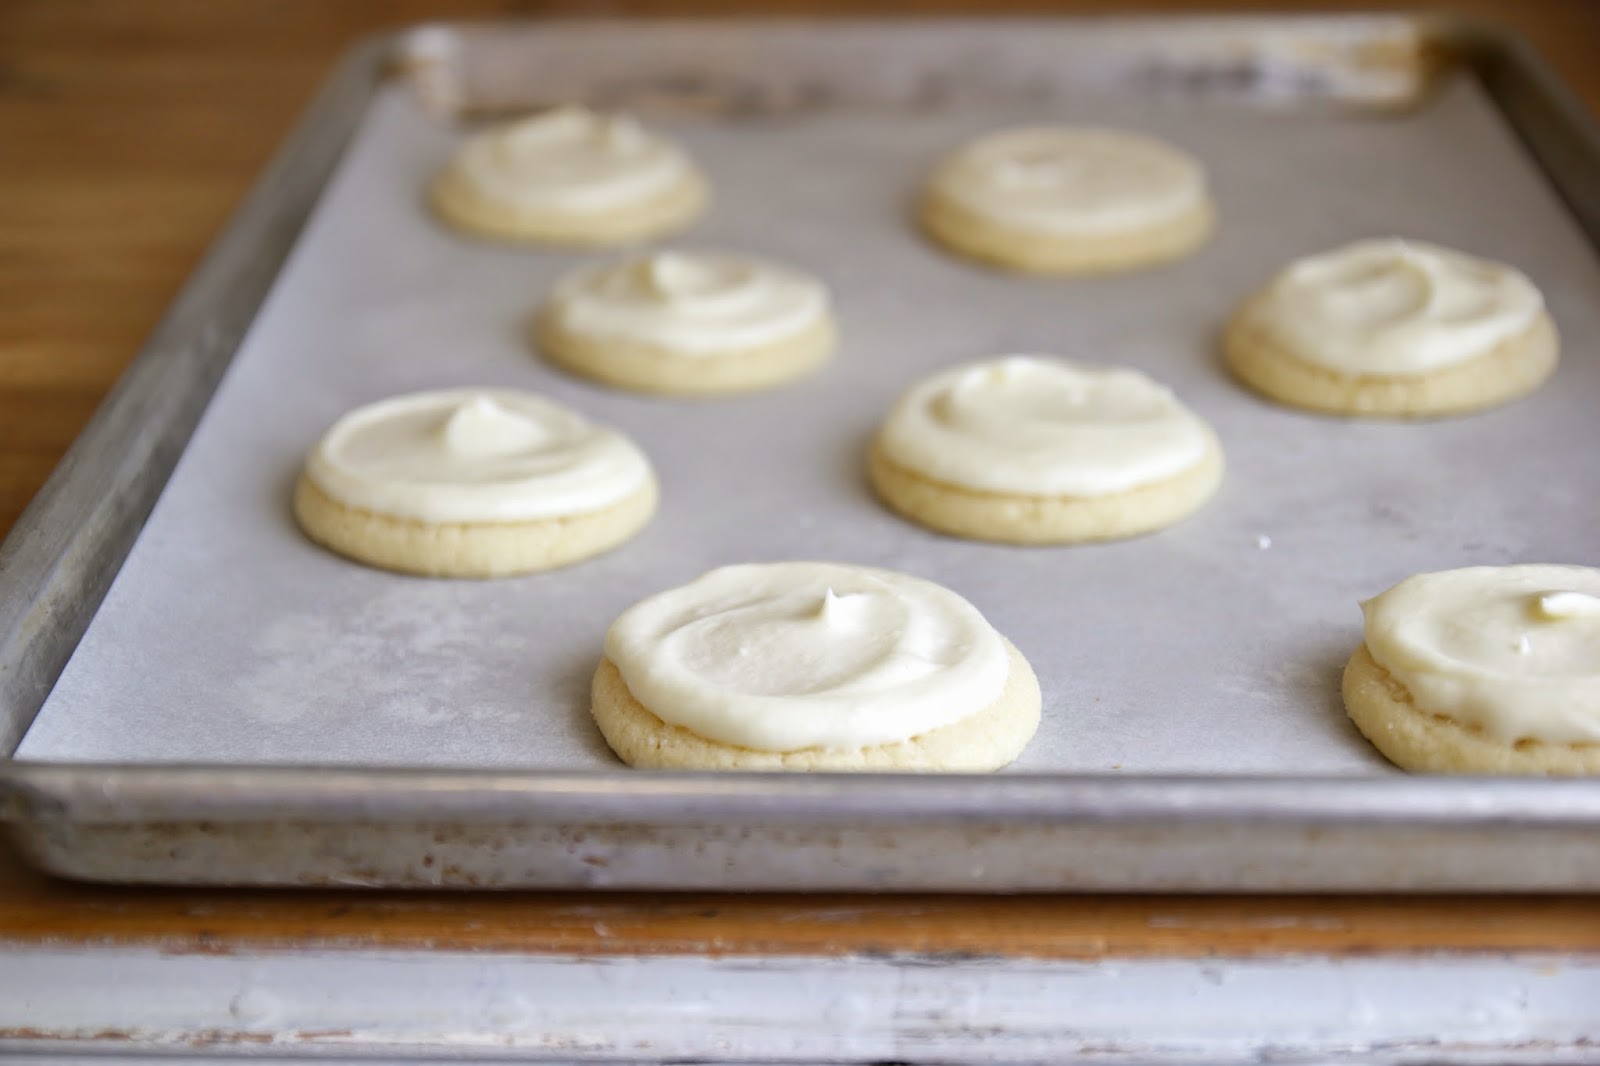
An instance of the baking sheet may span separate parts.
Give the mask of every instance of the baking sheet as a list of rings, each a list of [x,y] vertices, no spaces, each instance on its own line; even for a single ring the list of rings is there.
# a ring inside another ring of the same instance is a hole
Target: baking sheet
[[[1014,771],[1381,774],[1391,772],[1343,720],[1336,674],[1361,632],[1357,601],[1420,569],[1532,560],[1593,562],[1600,366],[1586,350],[1600,320],[1595,258],[1476,85],[1461,78],[1406,116],[1320,115],[1125,95],[926,111],[659,118],[707,167],[719,199],[685,244],[736,248],[796,260],[832,283],[844,339],[837,360],[820,375],[784,390],[730,401],[668,401],[611,392],[559,374],[529,353],[526,323],[553,279],[591,256],[470,244],[431,222],[419,192],[461,134],[397,83],[383,90],[114,586],[16,756],[36,760],[618,769],[587,717],[587,686],[607,623],[630,602],[723,562],[818,557],[893,567],[937,579],[968,596],[1035,664],[1045,695],[1045,725]],[[396,392],[462,383],[541,389],[631,433],[659,466],[663,511],[642,535],[612,554],[561,572],[488,583],[431,581],[366,570],[301,539],[287,505],[303,452],[344,409]],[[1042,351],[1137,366],[1168,382],[1219,429],[1230,465],[1221,493],[1194,519],[1158,535],[1112,545],[1026,550],[948,540],[901,522],[874,503],[861,476],[862,450],[879,417],[910,380],[954,362],[1007,351]],[[1567,345],[1557,378],[1531,400],[1472,418],[1420,425],[1344,422],[1275,408],[1233,385],[1216,362],[1216,332],[1237,301],[1288,258],[1357,237],[1398,232],[1518,263],[1543,287]],[[1167,269],[1099,281],[1026,280],[982,272],[924,246],[906,223],[908,198],[930,163],[965,136],[1034,120],[1087,121],[1141,128],[1190,148],[1209,166],[1223,222],[1199,256]]]

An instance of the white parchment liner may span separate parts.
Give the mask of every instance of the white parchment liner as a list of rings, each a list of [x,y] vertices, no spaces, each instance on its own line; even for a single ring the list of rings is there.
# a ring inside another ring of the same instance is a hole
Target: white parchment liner
[[[605,390],[565,376],[535,359],[524,339],[528,318],[556,277],[591,256],[473,244],[436,225],[423,210],[422,188],[460,135],[395,86],[381,94],[108,598],[18,754],[31,759],[620,769],[588,720],[587,688],[608,622],[634,600],[724,562],[814,557],[894,567],[944,582],[970,598],[1035,664],[1045,696],[1045,723],[1018,771],[1389,773],[1343,718],[1337,673],[1361,634],[1357,601],[1416,571],[1513,560],[1600,563],[1600,365],[1589,348],[1600,331],[1600,272],[1574,224],[1475,85],[1458,81],[1420,112],[1400,117],[1314,114],[1125,96],[919,115],[838,113],[763,119],[675,119],[662,124],[690,146],[715,182],[716,206],[685,243],[770,254],[819,272],[833,285],[844,343],[826,372],[780,392],[714,402],[665,401]],[[543,390],[631,433],[658,464],[665,497],[656,523],[622,550],[566,571],[492,583],[415,580],[360,567],[305,542],[289,516],[289,492],[305,450],[341,411],[400,391],[475,383]],[[880,415],[910,380],[956,361],[1026,350],[1137,366],[1169,383],[1220,431],[1230,468],[1219,497],[1183,526],[1135,541],[1083,548],[1015,549],[940,538],[890,516],[866,491],[861,452]],[[1351,422],[1285,411],[1242,391],[1219,369],[1215,337],[1235,303],[1287,259],[1357,237],[1397,232],[1517,263],[1543,287],[1567,345],[1556,380],[1531,400],[1476,417],[1426,424]],[[1121,124],[1170,138],[1205,160],[1221,210],[1219,234],[1198,256],[1167,269],[1103,280],[1027,280],[981,271],[932,250],[906,224],[909,199],[928,165],[968,135],[1037,119]]]

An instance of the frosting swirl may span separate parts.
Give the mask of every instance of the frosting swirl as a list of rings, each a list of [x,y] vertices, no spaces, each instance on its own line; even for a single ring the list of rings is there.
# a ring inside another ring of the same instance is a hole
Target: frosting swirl
[[[1109,129],[1062,127],[1029,127],[993,133],[964,146],[937,168],[931,189],[972,211],[1016,226],[1071,236],[1120,233],[1157,227],[1185,216],[1207,204],[1204,171],[1194,158],[1170,145],[1143,135]]]
[[[1026,495],[1097,496],[1120,492],[1177,476],[1197,465],[1216,444],[1211,430],[1161,385],[1138,371],[1032,355],[1013,355],[958,367],[915,384],[893,407],[878,438],[884,458],[929,476],[975,490]]]
[[[571,105],[478,133],[468,139],[449,165],[446,176],[479,200],[510,210],[571,213],[602,213],[620,210],[661,197],[695,176],[693,164],[677,146],[645,129],[630,116],[600,114]]]
[[[847,750],[899,742],[977,714],[1001,696],[1010,670],[1007,645],[976,609],[955,593],[931,582],[890,571],[837,564],[791,562],[722,567],[685,585],[645,599],[619,616],[606,637],[606,653],[636,698],[659,718],[712,740],[762,751]]]
[[[1413,576],[1363,604],[1366,646],[1373,659],[1409,690],[1418,709],[1482,728],[1488,735],[1510,742],[1526,738],[1551,743],[1600,742],[1600,569],[1561,565],[1520,565],[1499,567],[1476,567]]]
[[[828,314],[828,293],[820,281],[799,271],[760,258],[713,252],[661,252],[627,258],[578,271],[557,285],[549,309],[563,331],[584,335],[618,337],[688,355],[713,355],[776,344],[813,327]]]
[[[1361,241],[1293,262],[1274,279],[1251,311],[1254,321],[1303,359],[1345,373],[1413,375],[1475,358],[1529,329],[1543,309],[1542,295],[1528,278],[1511,267],[1427,243],[1390,238]]]
[[[336,421],[308,457],[305,475],[329,497],[346,505],[387,515],[437,523],[522,521],[593,512],[617,503],[648,485],[654,476],[645,458],[633,443],[617,432],[594,425],[575,412],[539,395],[511,390],[456,389],[399,396],[353,410]]]

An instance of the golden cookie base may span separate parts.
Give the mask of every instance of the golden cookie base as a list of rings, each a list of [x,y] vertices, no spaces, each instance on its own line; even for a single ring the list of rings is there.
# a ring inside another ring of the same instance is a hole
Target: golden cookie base
[[[1181,217],[1159,226],[1113,234],[1067,237],[999,223],[930,189],[924,195],[918,209],[918,219],[925,233],[946,249],[991,266],[1024,273],[1046,275],[1095,275],[1117,273],[1163,264],[1186,257],[1206,242],[1215,227],[1215,209],[1207,202]]]
[[[658,494],[655,481],[611,507],[592,513],[522,522],[482,523],[433,523],[389,516],[341,504],[303,475],[296,485],[293,507],[299,526],[311,540],[351,559],[386,570],[433,577],[493,578],[535,572],[567,565],[617,547],[644,527],[655,512]]]
[[[1332,415],[1420,418],[1465,414],[1506,403],[1532,393],[1550,377],[1559,361],[1559,337],[1550,316],[1542,313],[1527,331],[1468,361],[1417,375],[1349,375],[1306,361],[1257,324],[1256,301],[1249,302],[1231,321],[1224,340],[1225,359],[1234,376],[1260,394],[1289,405]]]
[[[1364,642],[1350,658],[1343,673],[1342,692],[1347,713],[1359,730],[1390,761],[1407,770],[1433,773],[1547,775],[1571,776],[1600,774],[1600,744],[1555,744],[1526,739],[1511,743],[1494,739],[1477,728],[1417,707],[1409,690],[1373,659]]]
[[[661,395],[706,396],[746,392],[778,387],[811,373],[829,359],[835,347],[835,325],[826,316],[800,333],[771,345],[714,355],[689,355],[623,338],[590,336],[564,329],[557,314],[548,309],[535,322],[535,343],[547,360],[572,372],[612,386]]]
[[[784,753],[758,751],[709,740],[684,728],[664,722],[635,698],[614,663],[603,658],[593,679],[591,711],[610,748],[628,765],[648,769],[771,771],[985,772],[998,769],[1017,759],[1035,733],[1041,717],[1041,697],[1037,679],[1023,655],[1007,642],[1011,666],[1004,690],[993,703],[962,720],[899,743],[846,751],[813,749]]]
[[[971,539],[1023,545],[1065,544],[1120,539],[1147,533],[1172,525],[1196,512],[1219,488],[1225,465],[1220,445],[1212,441],[1204,458],[1194,468],[1170,479],[1106,496],[1033,496],[977,491],[932,478],[889,460],[876,440],[868,453],[868,477],[877,494],[891,509],[912,520],[937,531]]]
[[[591,214],[507,210],[504,206],[484,202],[446,170],[435,180],[429,191],[429,201],[436,215],[456,229],[471,236],[495,240],[543,244],[561,247],[587,248],[643,242],[676,234],[687,228],[705,209],[709,195],[704,180],[694,175],[657,198],[617,210]]]

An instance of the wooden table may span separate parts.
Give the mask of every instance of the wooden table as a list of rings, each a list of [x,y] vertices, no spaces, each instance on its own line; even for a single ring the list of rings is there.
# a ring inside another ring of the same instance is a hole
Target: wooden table
[[[934,898],[353,894],[124,890],[53,883],[0,859],[0,1036],[55,1047],[68,1035],[114,1049],[142,1039],[176,1047],[294,1042],[315,1049],[426,1038],[429,1004],[477,1004],[460,1047],[668,1057],[757,1054],[759,1027],[796,1022],[795,1053],[881,1059],[974,1054],[1247,1054],[1294,1040],[1296,1009],[1261,1017],[1255,1044],[1206,1043],[1207,1020],[1228,982],[1262,982],[1263,999],[1350,995],[1350,1019],[1397,1049],[1425,1048],[1429,1032],[1385,1028],[1383,990],[1451,966],[1508,991],[1430,999],[1433,1023],[1468,1045],[1530,1003],[1600,1015],[1600,901],[1583,898]],[[338,52],[357,34],[440,14],[441,5],[405,2],[14,0],[0,8],[0,531],[9,528],[129,358]],[[1591,105],[1600,110],[1600,5],[1581,0],[1475,1],[1454,8],[1498,17],[1524,31]],[[394,966],[432,966],[437,977],[399,982],[390,1014],[353,1001],[321,1029],[294,994],[334,975],[381,983]],[[558,0],[552,3],[455,3],[450,15],[743,10],[728,2]],[[768,1003],[739,1016],[708,1011],[682,988],[782,978]],[[833,1013],[803,1019],[784,1014],[785,991],[808,981],[834,982]],[[1130,1015],[1113,994],[1131,972],[1171,997]],[[645,1028],[605,1009],[650,998],[680,1006]],[[567,983],[596,1005],[589,1030],[548,1004]],[[837,0],[763,0],[763,11],[860,10]],[[97,985],[124,990],[62,1010],[48,997]],[[1113,7],[1041,0],[1001,6],[1037,12]],[[918,12],[993,8],[953,1],[916,4]],[[892,996],[899,1024],[878,1016],[872,995]],[[184,988],[194,1002],[187,1014],[170,1002]],[[367,1031],[348,1032],[361,1010],[371,1011]],[[1187,2],[1183,10],[1242,6]]]

